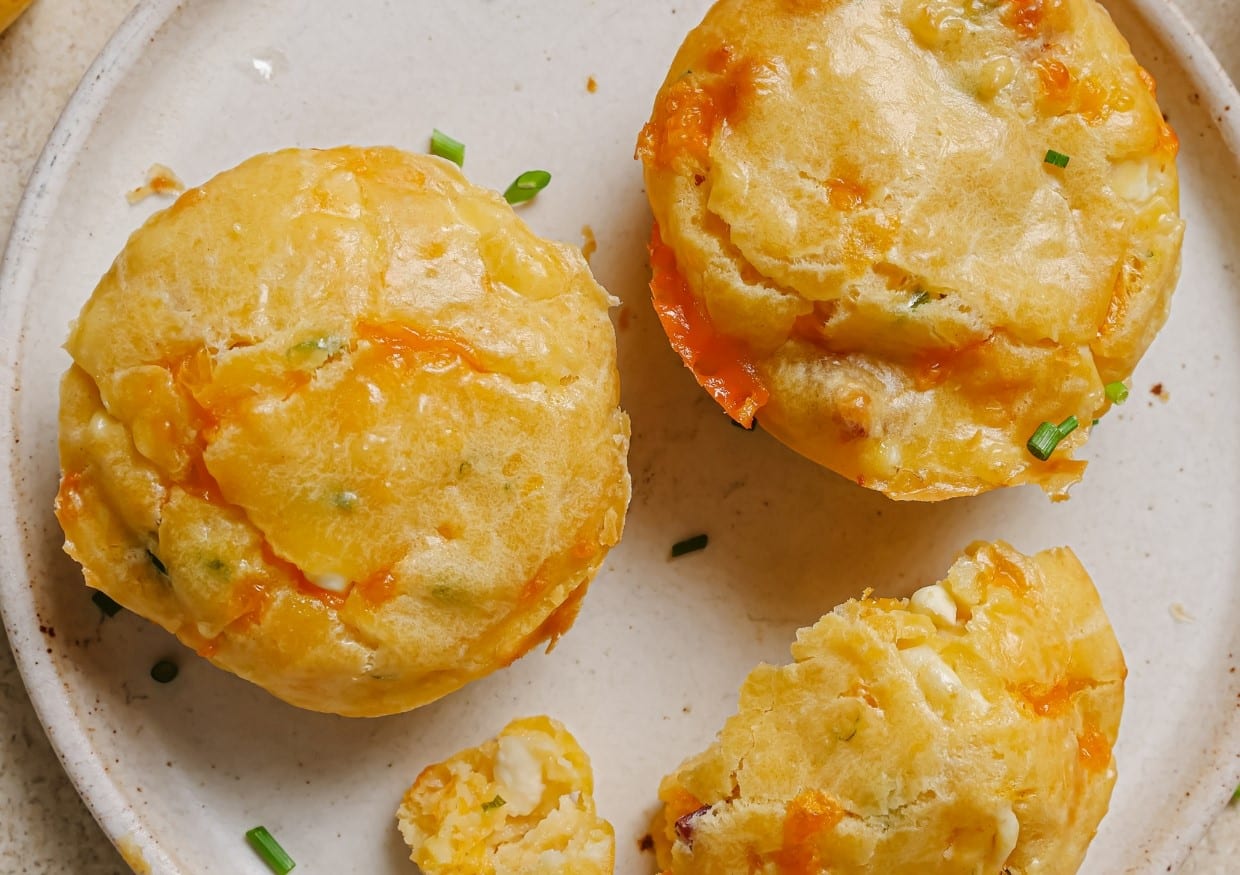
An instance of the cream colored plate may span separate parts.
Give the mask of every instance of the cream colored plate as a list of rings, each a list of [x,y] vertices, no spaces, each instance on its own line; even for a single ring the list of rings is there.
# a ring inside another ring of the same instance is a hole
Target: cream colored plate
[[[1096,576],[1131,668],[1114,801],[1085,868],[1092,873],[1161,872],[1177,864],[1239,779],[1240,648],[1240,193],[1240,100],[1199,40],[1162,0],[1116,2],[1112,11],[1159,83],[1164,106],[1181,137],[1184,211],[1189,223],[1183,278],[1170,322],[1136,375],[1133,401],[1109,417],[1088,446],[1093,465],[1067,505],[1054,506],[1031,489],[932,506],[894,504],[817,468],[762,435],[731,428],[667,347],[647,302],[644,243],[649,221],[632,146],[674,49],[708,4],[607,0],[311,3],[286,0],[157,0],[139,6],[88,74],[55,132],[29,187],[0,278],[5,463],[1,468],[0,605],[31,696],[68,771],[103,826],[126,854],[166,873],[263,873],[242,834],[260,821],[275,833],[307,873],[412,873],[392,819],[401,792],[425,764],[493,733],[513,716],[547,711],[568,723],[594,758],[600,808],[617,826],[620,873],[644,872],[653,864],[638,852],[660,775],[708,742],[734,705],[739,680],[758,660],[785,660],[792,632],[868,584],[897,595],[936,578],[971,539],[1002,537],[1027,550],[1070,543]],[[390,143],[421,150],[436,125],[468,143],[467,172],[475,181],[502,189],[520,170],[545,166],[555,180],[525,215],[545,235],[578,242],[587,223],[598,237],[595,273],[625,304],[618,320],[625,405],[632,415],[635,495],[625,538],[592,590],[577,625],[550,657],[537,654],[432,706],[399,717],[353,721],[297,711],[194,657],[164,633],[128,613],[102,622],[74,566],[62,556],[51,504],[56,487],[55,412],[65,328],[128,235],[158,203],[128,207],[123,196],[157,160],[194,184],[256,152],[283,146]],[[702,530],[712,536],[708,550],[669,563],[670,544]],[[167,687],[150,681],[149,666],[171,653],[183,667]],[[1155,400],[1148,389],[1162,382],[1171,400]]]

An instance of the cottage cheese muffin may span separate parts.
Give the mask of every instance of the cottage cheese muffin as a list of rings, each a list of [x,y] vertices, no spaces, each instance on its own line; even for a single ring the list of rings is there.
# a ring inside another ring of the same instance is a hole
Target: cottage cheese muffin
[[[760,424],[792,448],[847,477],[899,499],[935,500],[1032,482],[1061,499],[1085,466],[1071,457],[1109,403],[1104,388],[1127,379],[1165,319],[1178,273],[1183,224],[1178,216],[1177,139],[1158,110],[1152,78],[1141,68],[1104,10],[1092,0],[720,0],[678,52],[637,145],[656,222],[651,244],[654,302],[673,345],[703,385],[737,422]],[[1041,423],[1066,424],[1072,416],[1082,425],[1046,461],[1033,457],[1025,445]]]
[[[611,875],[614,869],[614,830],[594,809],[592,773],[587,755],[563,725],[545,716],[513,720],[497,737],[424,770],[407,793],[397,813],[399,828],[423,875]]]
[[[662,868],[676,875],[871,873],[890,875],[1057,875],[1076,871],[1106,809],[1116,774],[1112,753],[1119,724],[1126,670],[1120,650],[1090,579],[1069,549],[1056,549],[1027,558],[1002,543],[972,545],[942,580],[905,600],[865,598],[848,602],[797,635],[790,666],[757,668],[742,686],[738,714],[728,720],[716,743],[663,780],[659,795],[664,807],[656,822],[656,848]]]
[[[428,702],[564,633],[607,550],[619,539],[630,489],[626,465],[628,421],[618,405],[615,337],[607,312],[610,300],[573,247],[538,239],[497,195],[469,184],[449,162],[390,149],[343,148],[262,154],[188,192],[134,234],[85,306],[66,345],[74,363],[62,382],[58,517],[89,585],[168,629],[207,658],[300,707],[362,717],[397,712]]]

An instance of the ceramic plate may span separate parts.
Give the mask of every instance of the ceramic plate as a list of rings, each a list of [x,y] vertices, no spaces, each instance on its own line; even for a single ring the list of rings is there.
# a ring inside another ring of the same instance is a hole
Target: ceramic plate
[[[1108,417],[1089,443],[1090,470],[1065,505],[1027,488],[931,506],[893,503],[814,466],[762,434],[731,428],[668,348],[647,301],[645,243],[650,222],[633,145],[674,49],[706,10],[706,0],[609,0],[311,3],[306,0],[162,0],[141,4],[85,78],[38,165],[14,231],[0,281],[5,465],[0,466],[2,601],[6,625],[35,705],[70,775],[109,835],[138,869],[172,873],[264,873],[242,833],[265,823],[309,873],[411,873],[392,815],[402,792],[425,765],[494,733],[513,716],[547,712],[567,723],[594,758],[600,809],[617,827],[619,873],[646,872],[654,865],[636,846],[649,823],[659,777],[708,743],[731,711],[742,676],[760,660],[785,661],[792,632],[871,583],[883,594],[904,594],[939,577],[970,540],[1003,537],[1025,551],[1070,543],[1096,578],[1128,658],[1130,673],[1113,802],[1085,866],[1090,873],[1161,872],[1177,865],[1240,778],[1240,674],[1240,287],[1240,183],[1236,153],[1240,99],[1189,27],[1160,0],[1116,2],[1112,13],[1160,84],[1160,97],[1182,140],[1183,209],[1189,224],[1183,276],[1170,321],[1135,375],[1133,399]],[[521,170],[545,166],[555,179],[524,216],[543,235],[579,243],[586,225],[598,239],[595,274],[617,296],[623,403],[632,416],[634,497],[624,541],[610,556],[574,629],[549,656],[538,653],[431,706],[391,719],[351,720],[298,711],[198,659],[157,628],[127,613],[103,620],[62,547],[51,509],[57,478],[55,418],[66,328],[128,235],[160,202],[127,205],[124,195],[158,161],[194,184],[258,151],[291,145],[392,144],[423,151],[434,126],[468,143],[467,173],[480,184],[502,188]],[[710,533],[709,549],[669,562],[669,545],[698,531]],[[183,667],[175,683],[160,686],[148,677],[153,662],[170,655]]]

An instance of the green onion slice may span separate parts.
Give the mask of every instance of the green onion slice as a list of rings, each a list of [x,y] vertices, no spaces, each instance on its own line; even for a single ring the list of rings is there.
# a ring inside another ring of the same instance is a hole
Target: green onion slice
[[[1118,381],[1106,384],[1104,389],[1107,400],[1114,404],[1122,404],[1129,398],[1129,389],[1123,382]]]
[[[1027,449],[1036,458],[1042,461],[1046,461],[1062,441],[1079,427],[1079,422],[1074,415],[1069,417],[1057,426],[1049,422],[1041,423],[1027,442]]]
[[[914,310],[931,300],[931,297],[929,293],[925,291],[919,291],[912,300],[909,308]]]
[[[1070,160],[1070,156],[1064,154],[1051,149],[1045,154],[1044,162],[1060,168],[1066,168]]]
[[[674,544],[671,549],[671,556],[674,558],[704,549],[708,545],[709,537],[705,534],[699,534],[680,541]]]
[[[431,154],[451,161],[459,166],[463,166],[465,155],[465,145],[457,140],[437,129],[433,129],[431,140]]]
[[[279,875],[285,875],[295,868],[296,864],[293,860],[265,827],[260,825],[246,832],[245,836],[250,845],[263,860],[271,870]]]
[[[157,682],[163,684],[169,683],[175,679],[179,672],[178,666],[174,662],[167,660],[160,660],[154,664],[150,671],[151,678]]]
[[[530,170],[519,175],[504,193],[505,200],[510,204],[514,205],[526,202],[532,199],[549,184],[552,175],[548,172],[543,170]]]
[[[108,617],[114,617],[123,607],[101,591],[95,591],[92,596],[92,602]]]
[[[484,802],[481,807],[483,811],[488,811],[496,809],[505,805],[506,801],[503,797],[497,794],[493,799],[488,802]]]

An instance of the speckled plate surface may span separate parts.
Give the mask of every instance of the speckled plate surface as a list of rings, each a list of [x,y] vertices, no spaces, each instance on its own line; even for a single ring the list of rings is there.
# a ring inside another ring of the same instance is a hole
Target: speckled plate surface
[[[1089,442],[1091,468],[1067,504],[1055,506],[1030,488],[932,506],[893,504],[804,461],[762,434],[730,428],[668,348],[646,301],[644,241],[650,225],[632,145],[675,47],[708,6],[705,0],[407,3],[312,4],[303,0],[158,0],[139,6],[83,81],[33,176],[0,276],[0,428],[7,454],[0,470],[0,606],[32,698],[67,769],[103,826],[139,872],[263,873],[242,834],[261,821],[279,837],[306,873],[411,873],[392,815],[402,791],[423,766],[494,732],[515,715],[548,712],[567,722],[594,758],[600,810],[617,826],[619,873],[646,872],[654,865],[638,851],[661,775],[707,743],[731,711],[741,677],[760,659],[784,661],[793,631],[871,583],[883,594],[903,594],[936,578],[970,539],[1002,537],[1029,551],[1067,542],[1076,549],[1100,587],[1129,662],[1128,702],[1118,750],[1121,779],[1085,869],[1092,874],[1173,870],[1240,777],[1240,474],[1240,229],[1240,99],[1184,20],[1160,0],[1107,4],[1160,86],[1160,98],[1183,142],[1180,165],[1188,230],[1183,277],[1170,322],[1135,375],[1133,398]],[[198,659],[158,629],[127,613],[104,621],[67,558],[50,508],[56,487],[56,384],[68,360],[59,348],[71,320],[128,235],[159,202],[128,206],[123,195],[158,160],[194,184],[258,151],[289,145],[388,143],[422,150],[434,125],[468,142],[470,178],[501,189],[521,169],[547,167],[555,181],[525,215],[537,232],[578,243],[587,224],[598,238],[595,274],[624,304],[618,315],[624,402],[633,419],[634,498],[624,542],[608,560],[574,629],[551,655],[536,654],[434,705],[399,717],[354,721],[297,711]],[[708,550],[668,563],[668,545],[700,530],[712,535]],[[182,665],[176,682],[160,687],[147,674],[153,662],[169,655]]]

